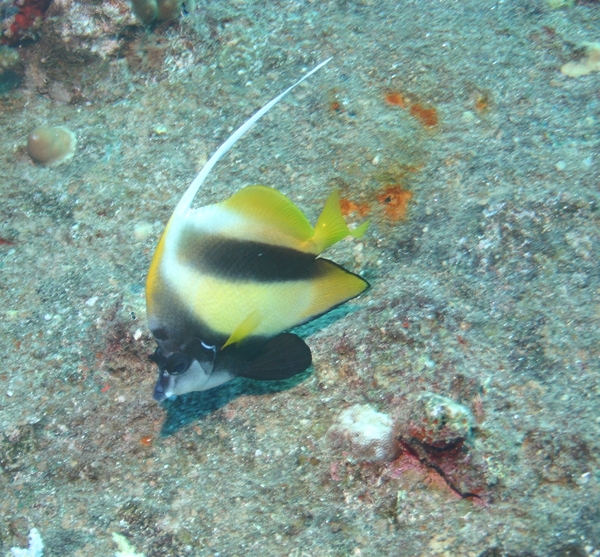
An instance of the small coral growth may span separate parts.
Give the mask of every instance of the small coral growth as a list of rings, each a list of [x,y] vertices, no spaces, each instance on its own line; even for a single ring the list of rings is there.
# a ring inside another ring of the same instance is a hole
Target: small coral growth
[[[433,446],[443,447],[454,443],[458,440],[464,440],[470,436],[474,421],[471,411],[465,406],[447,397],[433,393],[425,393],[418,398],[418,406],[413,415],[409,428],[411,436]]]
[[[155,21],[166,21],[175,19],[179,17],[181,13],[183,0],[132,0],[132,8],[135,15],[145,24],[149,24]]]
[[[47,166],[61,163],[66,161],[73,157],[77,143],[75,134],[66,128],[61,126],[42,126],[33,130],[29,135],[27,139],[27,151],[33,161],[39,164]]]
[[[474,424],[474,419],[469,409],[447,397],[432,393],[425,393],[412,402],[407,402],[401,417],[394,419],[388,415],[376,411],[369,405],[355,405],[341,412],[328,432],[327,437],[332,448],[343,455],[349,465],[369,466],[369,462],[386,465],[375,475],[382,474],[393,479],[410,477],[426,478],[432,488],[455,497],[479,500],[483,498],[486,487],[484,478],[485,464],[478,454],[474,454],[469,442]],[[334,461],[329,471],[333,481],[342,481],[344,474],[339,462]]]
[[[346,449],[352,457],[360,461],[375,462],[385,462],[393,460],[399,453],[399,445],[395,437],[395,429],[392,419],[388,415],[378,412],[371,405],[355,405],[342,411],[327,433],[332,445],[339,449]]]

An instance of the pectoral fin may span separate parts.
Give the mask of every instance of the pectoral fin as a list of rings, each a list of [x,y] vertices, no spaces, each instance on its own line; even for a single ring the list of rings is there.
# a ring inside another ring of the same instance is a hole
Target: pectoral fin
[[[269,340],[260,351],[238,374],[243,377],[259,380],[284,380],[304,371],[312,364],[312,358],[310,349],[300,337],[291,333],[283,333]]]
[[[240,341],[248,337],[256,330],[260,323],[260,311],[255,310],[246,317],[236,328],[224,344],[221,349]]]

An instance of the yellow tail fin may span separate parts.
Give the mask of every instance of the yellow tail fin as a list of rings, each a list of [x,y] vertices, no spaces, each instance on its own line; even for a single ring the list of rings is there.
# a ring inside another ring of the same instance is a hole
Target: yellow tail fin
[[[338,191],[333,191],[329,197],[316,223],[313,237],[311,241],[315,245],[317,254],[321,253],[329,247],[346,237],[351,235],[356,238],[361,238],[366,231],[369,225],[368,221],[351,230],[347,225],[340,209],[340,200]]]
[[[319,270],[318,274],[318,278],[313,281],[311,285],[312,297],[312,302],[301,317],[303,321],[309,320],[315,317],[323,314],[329,311],[333,308],[359,295],[369,287],[369,283],[361,277],[350,272],[336,264],[326,259],[321,258],[317,258],[315,264]]]

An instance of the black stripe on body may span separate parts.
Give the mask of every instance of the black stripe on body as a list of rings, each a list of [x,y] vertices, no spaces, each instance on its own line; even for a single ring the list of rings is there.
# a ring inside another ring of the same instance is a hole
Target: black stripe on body
[[[315,263],[316,255],[284,247],[246,240],[231,239],[216,235],[212,236],[188,234],[183,233],[178,251],[178,258],[182,263],[192,266],[202,273],[220,277],[232,281],[278,282],[314,279],[322,275],[323,268]]]
[[[152,333],[163,351],[168,354],[181,351],[183,346],[189,342],[190,338],[198,338],[209,345],[222,346],[228,338],[228,334],[218,333],[193,313],[186,300],[180,300],[173,288],[161,286],[155,290],[155,297],[153,301],[153,313],[148,315],[150,328]]]

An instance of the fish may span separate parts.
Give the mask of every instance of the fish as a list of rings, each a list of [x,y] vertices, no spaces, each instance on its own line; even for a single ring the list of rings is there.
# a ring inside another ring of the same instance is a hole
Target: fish
[[[367,230],[368,222],[350,229],[341,213],[339,192],[332,191],[314,227],[299,207],[278,190],[262,185],[248,185],[221,202],[192,209],[193,199],[214,166],[255,123],[293,89],[329,62],[328,58],[265,105],[236,130],[214,153],[182,196],[167,224],[152,259],[146,281],[146,300],[148,325],[158,345],[150,359],[158,365],[158,377],[153,396],[158,403],[178,395],[215,388],[237,377],[261,380],[284,380],[304,371],[312,364],[311,350],[302,338],[288,331],[321,315],[364,292],[370,285],[365,279],[320,256],[325,250],[346,237],[361,238]]]

